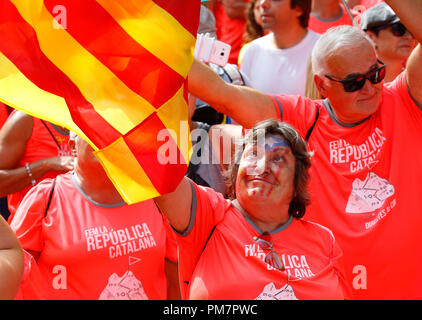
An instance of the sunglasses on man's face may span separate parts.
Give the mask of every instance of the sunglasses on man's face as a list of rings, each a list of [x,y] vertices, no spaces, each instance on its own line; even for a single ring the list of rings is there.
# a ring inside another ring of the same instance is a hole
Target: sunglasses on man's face
[[[254,239],[260,248],[265,251],[268,250],[271,252],[267,253],[264,259],[265,262],[274,268],[280,271],[284,271],[285,267],[279,255],[273,248],[273,243],[272,238],[270,234],[265,232],[259,237],[254,237]]]
[[[398,22],[391,25],[387,25],[372,29],[377,32],[384,29],[391,28],[390,30],[393,35],[397,37],[401,37],[408,31],[405,26],[401,23]]]
[[[386,72],[385,65],[382,61],[378,60],[378,62],[381,66],[365,74],[356,76],[342,80],[336,79],[328,75],[324,76],[333,81],[342,83],[344,88],[344,92],[354,92],[362,89],[367,79],[373,84],[377,84],[381,82],[384,78]]]

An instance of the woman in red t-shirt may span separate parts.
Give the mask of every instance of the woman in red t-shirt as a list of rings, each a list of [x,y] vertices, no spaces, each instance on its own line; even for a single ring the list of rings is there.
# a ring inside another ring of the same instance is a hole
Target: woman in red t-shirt
[[[157,198],[156,202],[176,232],[179,248],[179,266],[183,297],[189,299],[344,299],[349,297],[349,290],[345,284],[340,258],[342,254],[331,232],[326,228],[302,219],[309,201],[307,187],[309,177],[308,170],[311,164],[305,141],[299,135],[290,125],[272,120],[267,120],[255,126],[245,137],[244,150],[238,151],[231,171],[232,177],[233,200],[227,200],[211,189],[198,186],[185,177],[174,192]]]

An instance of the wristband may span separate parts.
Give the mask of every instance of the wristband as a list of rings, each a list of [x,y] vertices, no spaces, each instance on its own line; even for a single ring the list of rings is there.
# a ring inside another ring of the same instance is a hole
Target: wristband
[[[31,180],[32,185],[33,187],[36,183],[36,181],[33,177],[33,176],[32,172],[28,163],[25,163],[25,167],[28,175]]]

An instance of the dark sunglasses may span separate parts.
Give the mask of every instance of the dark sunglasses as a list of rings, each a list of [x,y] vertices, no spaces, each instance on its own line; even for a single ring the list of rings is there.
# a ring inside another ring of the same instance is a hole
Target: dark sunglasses
[[[385,65],[382,61],[378,60],[378,62],[381,66],[365,74],[356,76],[355,77],[342,80],[335,79],[328,75],[324,76],[333,81],[339,82],[343,84],[344,90],[346,92],[354,92],[360,90],[364,85],[367,79],[373,84],[377,84],[381,82],[384,78],[386,72]]]
[[[274,251],[273,247],[273,243],[271,235],[268,233],[264,233],[259,237],[254,237],[254,239],[258,245],[262,250],[269,250],[270,252],[266,254],[264,261],[271,266],[276,269],[280,271],[284,271],[285,267],[280,257],[277,252]]]
[[[381,30],[386,29],[391,27],[390,31],[391,31],[392,34],[397,37],[401,37],[408,31],[404,25],[403,24],[398,22],[391,25],[387,25],[378,27],[373,29],[374,31],[378,33]]]

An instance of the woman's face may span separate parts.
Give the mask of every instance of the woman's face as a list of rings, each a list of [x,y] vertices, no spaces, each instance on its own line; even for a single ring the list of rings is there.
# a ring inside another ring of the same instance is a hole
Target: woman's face
[[[250,143],[246,146],[241,158],[236,183],[236,196],[239,201],[266,201],[269,205],[284,204],[289,204],[294,195],[295,159],[287,141],[281,135],[275,134],[267,134],[263,139],[258,138],[258,143]]]
[[[254,17],[257,24],[261,26],[262,22],[261,19],[261,15],[260,11],[261,9],[260,2],[261,1],[257,0],[254,5]]]

